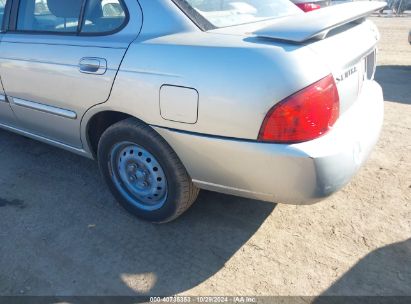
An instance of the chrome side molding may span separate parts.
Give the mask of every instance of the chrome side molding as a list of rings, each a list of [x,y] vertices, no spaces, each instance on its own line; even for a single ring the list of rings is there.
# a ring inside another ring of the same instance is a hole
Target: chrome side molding
[[[42,104],[17,98],[10,98],[11,102],[16,105],[19,106],[51,114],[71,119],[75,119],[77,118],[77,114],[75,112],[68,110]]]

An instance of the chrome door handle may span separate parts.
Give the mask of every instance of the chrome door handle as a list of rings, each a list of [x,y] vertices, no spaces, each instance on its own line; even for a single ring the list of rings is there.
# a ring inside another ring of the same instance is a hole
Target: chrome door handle
[[[107,69],[107,62],[105,59],[101,58],[87,57],[88,58],[83,58],[80,60],[79,67],[80,72],[90,74],[96,74],[101,75],[105,73]]]

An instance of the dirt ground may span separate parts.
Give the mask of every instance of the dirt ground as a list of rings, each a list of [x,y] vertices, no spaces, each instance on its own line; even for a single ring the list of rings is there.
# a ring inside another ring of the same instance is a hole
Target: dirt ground
[[[169,295],[173,294],[196,295],[405,295],[411,296],[411,47],[407,42],[407,35],[411,25],[411,18],[374,18],[382,33],[377,79],[384,88],[386,117],[381,139],[367,164],[346,188],[323,202],[312,206],[296,206],[278,205],[202,191],[199,201],[180,219],[168,225],[156,226],[138,220],[129,215],[118,206],[105,187],[94,162],[55,148],[0,130],[0,295]]]

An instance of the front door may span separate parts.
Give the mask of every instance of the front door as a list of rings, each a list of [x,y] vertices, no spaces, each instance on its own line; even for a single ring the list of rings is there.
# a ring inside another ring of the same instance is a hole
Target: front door
[[[9,27],[0,44],[0,71],[7,98],[17,118],[21,129],[75,147],[81,147],[80,132],[80,123],[83,115],[91,106],[108,101],[113,83],[121,62],[130,43],[137,37],[141,24],[141,12],[136,0],[14,0],[10,17]]]
[[[8,100],[4,91],[3,86],[1,80],[1,69],[0,71],[0,125],[15,126],[16,124],[16,120],[15,116],[12,111]],[[4,34],[4,25],[6,12],[10,5],[10,1],[6,0],[0,0],[0,24],[1,28],[0,37],[0,43],[3,38]]]

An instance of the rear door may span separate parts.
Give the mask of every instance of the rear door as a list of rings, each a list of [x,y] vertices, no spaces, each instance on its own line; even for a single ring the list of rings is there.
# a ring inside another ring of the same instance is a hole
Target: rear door
[[[10,126],[14,126],[16,123],[16,119],[12,111],[9,103],[4,91],[1,81],[1,70],[0,72],[0,124],[4,124]],[[9,8],[10,2],[9,0],[0,0],[0,24],[1,28],[0,37],[0,43],[3,38],[4,34],[4,23],[6,22],[5,17],[7,15],[6,12]]]
[[[0,47],[0,71],[5,92],[21,129],[75,147],[81,147],[80,132],[80,124],[83,114],[92,106],[106,101],[109,97],[114,80],[122,60],[129,45],[137,36],[141,27],[142,15],[137,1],[133,0],[18,0],[13,2],[8,31],[4,34]]]

